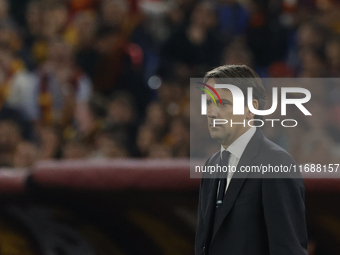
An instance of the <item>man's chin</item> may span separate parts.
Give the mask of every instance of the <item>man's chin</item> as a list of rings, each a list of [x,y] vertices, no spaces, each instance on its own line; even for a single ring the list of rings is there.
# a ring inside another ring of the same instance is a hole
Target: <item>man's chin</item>
[[[222,134],[221,130],[210,130],[210,134],[211,138],[215,140],[219,140],[223,138],[223,134]]]

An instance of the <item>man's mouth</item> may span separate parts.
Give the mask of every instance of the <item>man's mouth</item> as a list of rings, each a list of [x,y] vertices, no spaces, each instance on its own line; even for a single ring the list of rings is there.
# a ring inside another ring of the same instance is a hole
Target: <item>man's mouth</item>
[[[214,119],[210,119],[212,120],[209,120],[209,126],[208,124],[209,128],[213,128],[220,127],[220,124],[218,124],[214,123]]]
[[[212,122],[210,125],[209,123],[209,127],[212,128],[218,128],[222,126],[219,124],[215,124],[215,126]]]

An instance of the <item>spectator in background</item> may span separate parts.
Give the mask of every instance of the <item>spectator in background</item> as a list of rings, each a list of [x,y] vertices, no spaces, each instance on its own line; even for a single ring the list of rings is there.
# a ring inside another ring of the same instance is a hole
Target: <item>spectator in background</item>
[[[318,23],[324,26],[335,34],[338,34],[340,31],[339,23],[340,21],[339,14],[340,8],[339,10],[339,5],[337,1],[329,0],[319,0],[315,1],[315,6],[318,13],[317,18]]]
[[[0,0],[0,24],[4,25],[8,25],[15,26],[16,24],[16,23],[11,17],[9,14],[9,4],[8,0]]]
[[[163,82],[161,86],[158,90],[158,96],[159,102],[162,107],[167,115],[171,116],[175,116],[179,114],[180,110],[180,104],[182,92],[182,88],[180,84],[176,81],[168,80]]]
[[[304,135],[302,140],[302,144],[300,152],[300,158],[301,162],[319,164],[325,165],[326,164],[331,164],[338,163],[338,158],[335,158],[333,151],[334,151],[334,144],[328,135],[324,132],[319,132],[311,131]]]
[[[45,0],[44,5],[42,20],[42,35],[48,40],[58,35],[62,35],[66,31],[68,19],[68,8],[66,4],[62,1],[46,1]]]
[[[223,42],[225,43],[232,42],[236,37],[244,35],[249,25],[249,14],[245,7],[236,0],[219,0],[216,9],[218,17],[219,25],[219,35],[223,37]]]
[[[96,37],[97,30],[97,26],[96,22],[97,16],[95,12],[91,11],[81,11],[75,15],[70,28],[70,34],[73,34],[76,60],[77,65],[92,79],[94,78],[95,65],[98,58],[98,52],[95,51],[94,46]]]
[[[176,19],[176,14],[174,13],[170,14],[172,22],[175,22],[173,23],[179,25],[177,26],[183,25],[188,22],[195,7],[196,7],[197,3],[195,0],[174,0],[174,5],[178,7],[178,9],[176,9],[172,12],[174,12],[177,10],[181,12],[181,14]],[[175,17],[173,16],[171,15],[175,15]]]
[[[144,114],[145,109],[150,99],[150,92],[144,81],[150,77],[144,77],[144,71],[147,70],[153,69],[152,64],[146,66],[149,60],[148,55],[146,59],[144,54],[148,54],[147,49],[143,49],[143,45],[147,44],[147,40],[146,35],[140,25],[143,18],[138,11],[134,11],[132,7],[127,1],[121,0],[106,0],[102,2],[100,9],[101,13],[95,48],[98,55],[94,69],[94,76],[93,80],[94,86],[94,90],[104,95],[110,95],[116,91],[121,90],[129,91],[134,96],[137,106],[138,114]]]
[[[146,157],[149,153],[151,147],[155,144],[156,144],[160,143],[161,137],[160,137],[154,132],[153,128],[146,124],[145,124],[141,126],[140,126],[138,130],[136,141],[137,147],[139,154],[139,156],[144,157]]]
[[[93,149],[95,138],[103,129],[105,125],[105,121],[107,110],[108,99],[98,94],[92,96],[88,104],[84,105],[82,108],[78,108],[75,114],[75,121],[77,124],[75,131],[76,131],[73,138],[80,142],[85,144]]]
[[[49,45],[50,40],[59,36],[65,36],[65,32],[67,27],[68,16],[68,12],[66,4],[62,2],[56,1],[42,1],[40,6],[38,3],[33,5],[28,11],[27,16],[29,33],[33,33],[33,43],[30,51],[34,60],[35,64],[40,64],[44,62],[48,57],[49,53]],[[34,15],[39,15],[35,18]]]
[[[37,157],[39,160],[58,159],[60,158],[61,154],[61,148],[63,141],[61,133],[58,127],[44,126],[38,126],[36,129],[37,136],[36,140],[38,149]]]
[[[25,139],[33,140],[33,133],[32,128],[29,122],[34,116],[34,110],[32,107],[33,102],[31,96],[34,92],[34,82],[31,74],[26,70],[24,62],[18,56],[21,49],[21,40],[18,32],[14,26],[9,23],[0,23],[0,119],[9,119],[15,121],[19,125],[22,130],[22,134]],[[9,15],[2,12],[3,17]],[[6,3],[1,3],[6,5]]]
[[[120,30],[125,36],[129,36],[139,22],[139,17],[133,11],[129,2],[124,0],[103,0],[100,7],[101,15],[101,20],[100,25],[103,27],[108,27]]]
[[[126,146],[124,139],[121,138],[119,134],[117,134],[115,130],[106,129],[99,133],[98,134],[95,139],[95,150],[93,154],[92,153],[92,157],[97,158],[125,158],[130,156],[128,149]]]
[[[74,119],[74,113],[79,108],[85,107],[90,97],[92,89],[92,84],[88,77],[75,65],[73,52],[71,46],[59,37],[57,37],[50,40],[49,45],[48,58],[41,66],[37,75],[37,90],[36,97],[38,104],[38,116],[36,116],[36,120],[43,125],[59,125],[63,131],[72,126]]]
[[[0,120],[0,166],[3,167],[9,167],[13,166],[14,156],[16,152],[17,147],[21,142],[23,139],[20,127],[16,122],[8,119],[4,120]]]
[[[316,48],[306,47],[307,48],[303,48],[300,52],[301,60],[301,70],[298,76],[302,78],[310,78],[323,77],[327,77],[324,52],[321,50],[317,50]]]
[[[308,87],[311,91],[312,95],[317,95],[319,90],[322,93],[319,93],[320,97],[315,97],[315,100],[308,103],[308,108],[313,115],[313,118],[305,118],[307,128],[305,130],[303,135],[301,139],[301,143],[299,153],[300,153],[299,158],[301,162],[311,162],[315,163],[324,164],[334,163],[334,156],[332,152],[334,149],[334,144],[332,140],[327,131],[330,121],[330,117],[324,113],[330,111],[329,107],[322,102],[326,101],[328,94],[324,92],[329,90],[329,86],[325,83],[322,89],[320,84],[315,84],[311,83]]]
[[[206,68],[207,66],[211,67],[216,65],[220,62],[220,57],[219,53],[221,48],[218,36],[216,32],[216,20],[212,3],[205,1],[196,5],[190,17],[190,22],[168,39],[163,46],[162,53],[164,61],[169,61],[174,64],[178,62],[185,64],[190,68],[194,68],[200,70]]]
[[[130,7],[127,1],[121,0],[104,0],[101,5],[100,9],[101,13],[101,19],[99,24],[98,39],[96,47],[99,54],[98,62],[96,66],[94,82],[96,85],[95,89],[100,92],[107,93],[112,93],[118,85],[119,79],[123,77],[125,72],[129,72],[128,69],[133,72],[131,69],[130,63],[127,63],[129,56],[129,48],[131,36],[135,30],[140,21],[140,16],[130,13],[129,8]],[[142,52],[137,52],[141,58],[142,56]]]
[[[293,42],[292,41],[289,45],[287,56],[288,54],[287,62],[289,66],[295,70],[295,73],[299,73],[301,70],[302,61],[301,60],[301,51],[302,51],[308,48],[314,50],[318,52],[322,52],[324,47],[327,31],[322,25],[313,21],[304,21],[297,27]]]
[[[301,48],[312,47],[310,48],[322,49],[324,45],[326,39],[327,31],[321,24],[313,22],[314,21],[306,21],[300,25],[297,32],[298,38],[298,46]]]
[[[0,111],[3,106],[6,106],[21,112],[23,116],[26,120],[31,120],[35,118],[36,112],[33,106],[35,102],[34,101],[34,82],[33,75],[26,71],[23,62],[19,59],[15,57],[10,48],[2,46],[0,46]]]
[[[329,64],[328,71],[330,76],[333,77],[338,77],[340,74],[340,39],[338,36],[334,36],[326,43],[325,52],[327,60]]]
[[[140,156],[154,157],[157,155],[156,148],[160,148],[160,154],[165,157],[168,153],[172,154],[171,147],[167,146],[163,141],[164,136],[167,134],[168,130],[169,120],[169,116],[164,109],[160,102],[155,101],[151,103],[148,107],[146,111],[146,117],[144,122],[142,126],[138,129],[136,141],[138,150]]]
[[[94,68],[94,83],[95,85],[94,90],[103,94],[108,94],[112,93],[117,86],[117,80],[120,74],[122,67],[122,57],[126,57],[123,45],[119,45],[118,42],[119,35],[116,29],[108,28],[102,28],[98,30],[96,46],[96,54],[98,54],[98,58],[96,64]]]
[[[161,144],[154,144],[152,145],[151,145],[148,151],[148,158],[172,158],[173,156],[170,145],[168,146]]]
[[[136,155],[135,142],[137,129],[136,120],[136,113],[135,102],[131,94],[127,92],[122,91],[114,93],[112,99],[108,103],[106,119],[105,118],[104,124],[106,128],[110,129],[114,136],[120,137],[120,142],[124,148],[130,148],[129,155]]]
[[[189,157],[190,147],[190,124],[188,119],[183,117],[178,117],[173,120],[170,125],[170,130],[166,137],[165,138],[165,143],[169,145],[172,149],[172,153],[174,157]]]
[[[95,9],[95,8],[98,4],[99,0],[70,0],[70,3],[72,11],[76,12],[76,13],[80,11],[91,9]]]
[[[65,145],[62,150],[62,155],[63,159],[68,159],[72,160],[79,159],[85,159],[90,157],[91,155],[91,148],[86,143],[76,140],[69,140]]]
[[[224,49],[224,51],[222,63],[226,65],[235,64],[244,64],[251,67],[253,63],[252,54],[248,47],[245,44],[241,39],[237,40],[236,40]]]
[[[148,107],[146,113],[145,124],[146,124],[160,137],[164,136],[166,134],[168,126],[168,115],[164,110],[162,106],[159,102],[152,102]]]
[[[340,160],[340,145],[339,147],[340,141],[340,116],[340,105],[338,104],[334,104],[331,108],[331,112],[332,116],[334,116],[329,122],[329,126],[327,130],[330,138],[334,145],[332,153],[334,155],[336,162],[339,162]]]
[[[278,15],[271,15],[269,3],[266,1],[250,1],[249,7],[250,13],[250,23],[246,34],[247,44],[253,54],[254,66],[260,75],[267,76],[267,67],[273,62],[281,61],[285,58],[287,51],[287,38],[288,32]]]
[[[37,155],[38,151],[36,146],[32,143],[27,141],[21,141],[16,147],[16,149],[13,156],[13,161],[12,166],[16,168],[19,168],[32,167],[37,159]]]
[[[24,43],[22,51],[22,56],[29,70],[36,68],[38,59],[37,53],[35,53],[33,47],[37,41],[42,38],[42,23],[43,7],[42,2],[38,1],[30,1],[27,6],[25,17],[26,19],[26,25],[24,33],[23,41]]]

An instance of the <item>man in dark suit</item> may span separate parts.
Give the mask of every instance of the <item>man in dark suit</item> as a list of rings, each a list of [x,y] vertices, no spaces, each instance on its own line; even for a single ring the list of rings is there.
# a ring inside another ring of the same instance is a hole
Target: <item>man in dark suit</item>
[[[250,127],[246,125],[212,125],[214,119],[225,119],[237,122],[247,121],[260,117],[255,115],[245,106],[245,115],[233,115],[233,97],[230,91],[226,89],[216,89],[221,99],[222,105],[215,105],[208,98],[207,103],[207,114],[210,136],[221,144],[221,149],[207,160],[206,166],[227,165],[235,167],[236,173],[229,172],[226,177],[220,173],[213,178],[208,178],[209,173],[203,174],[200,188],[198,212],[198,221],[195,248],[196,255],[210,254],[215,255],[307,255],[307,233],[305,216],[304,193],[304,183],[300,173],[282,173],[274,178],[254,172],[239,172],[243,166],[296,166],[295,162],[286,151],[266,138],[263,134],[261,128]],[[232,79],[233,84],[241,89],[246,99],[247,87],[253,87],[253,98],[252,102],[255,109],[263,110],[266,102],[266,94],[262,83],[255,72],[245,65],[236,66],[219,66],[205,75],[205,83],[213,87],[223,79]],[[216,97],[216,102],[220,101]]]

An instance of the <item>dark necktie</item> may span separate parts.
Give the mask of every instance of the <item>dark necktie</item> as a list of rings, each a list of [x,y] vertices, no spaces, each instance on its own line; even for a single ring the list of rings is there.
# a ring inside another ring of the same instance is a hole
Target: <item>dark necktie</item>
[[[219,180],[219,189],[216,202],[216,209],[218,209],[221,205],[222,204],[225,193],[225,188],[226,190],[228,172],[221,172],[221,174]],[[222,153],[222,159],[220,162],[221,169],[225,166],[226,166],[228,170],[228,165],[230,154],[230,152],[225,150]]]

